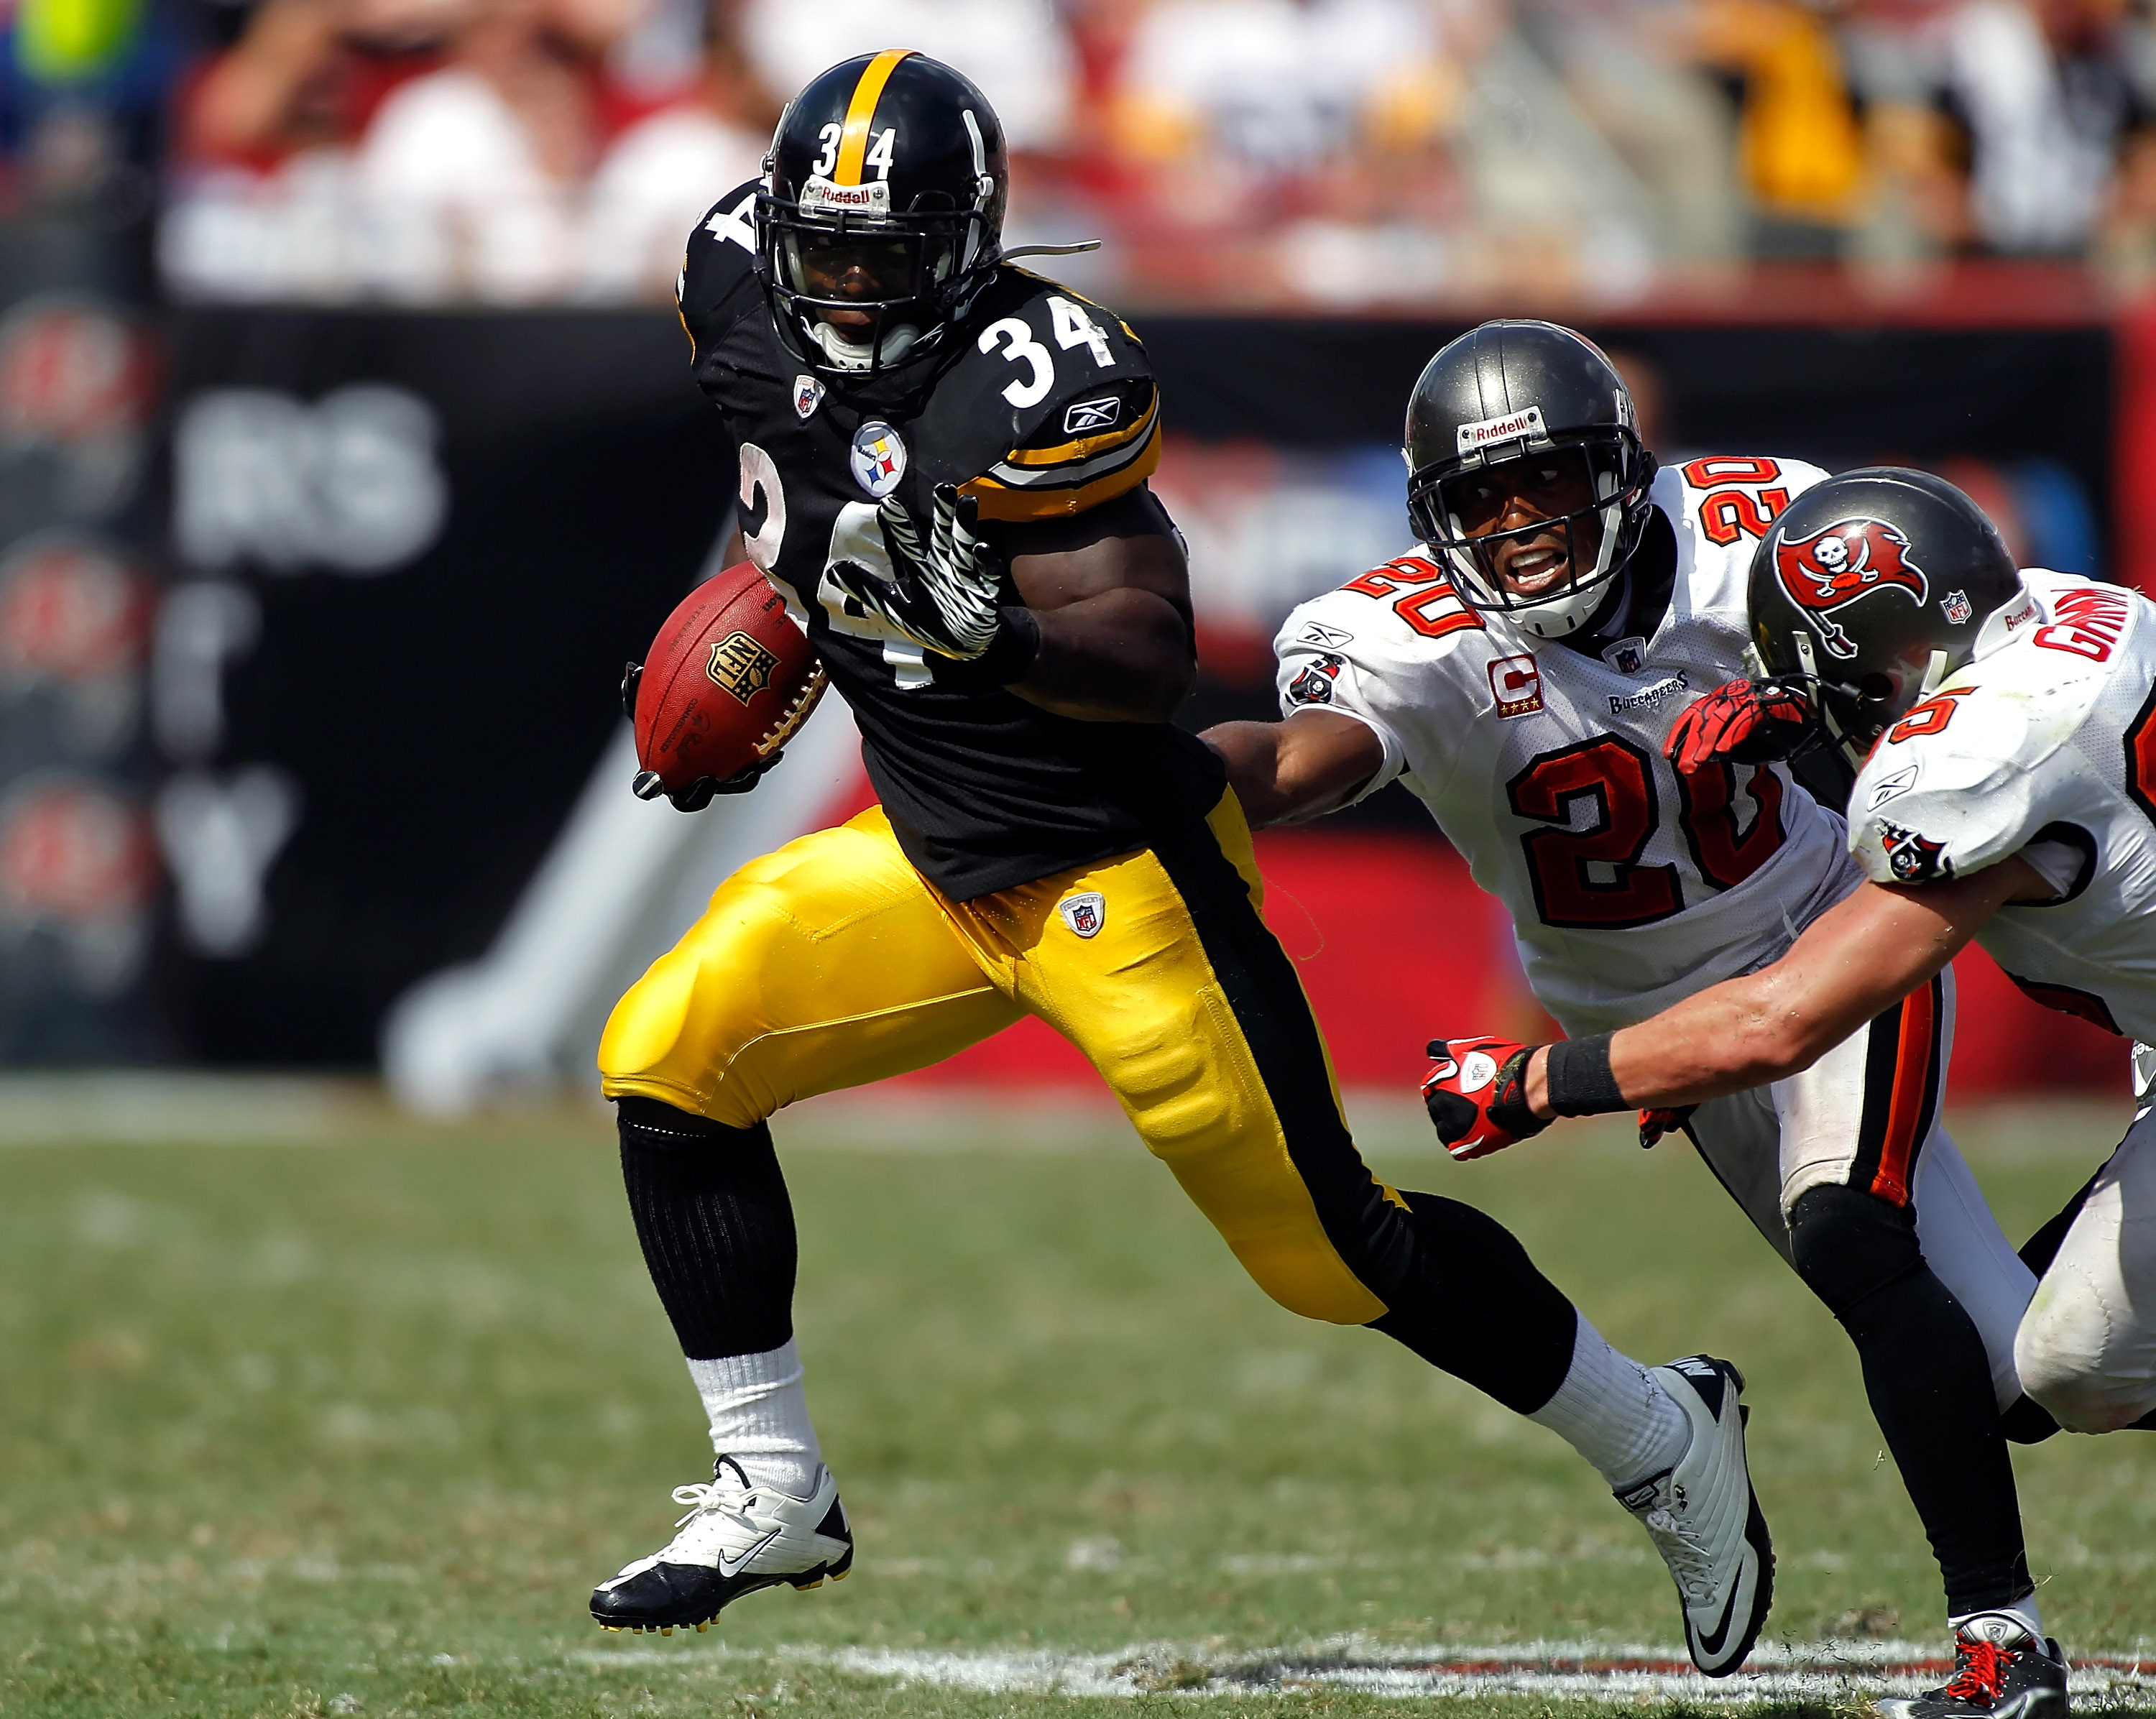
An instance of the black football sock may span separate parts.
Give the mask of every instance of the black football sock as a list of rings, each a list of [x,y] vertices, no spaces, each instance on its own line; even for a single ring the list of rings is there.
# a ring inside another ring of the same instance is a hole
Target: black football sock
[[[1460,1201],[1402,1190],[1413,1250],[1389,1297],[1389,1311],[1370,1326],[1394,1338],[1426,1361],[1524,1415],[1543,1409],[1555,1396],[1571,1367],[1578,1321],[1573,1305],[1535,1266],[1519,1240],[1495,1219]]]
[[[1813,1188],[1797,1200],[1789,1222],[1799,1273],[1843,1325],[1859,1352],[1869,1402],[1940,1565],[1950,1615],[1961,1615],[2009,1604],[2031,1591],[2015,1486],[1984,1343],[1968,1313],[1922,1260],[1912,1213],[1854,1188]]]
[[[778,1348],[790,1340],[798,1252],[793,1214],[767,1125],[737,1130],[647,1099],[629,1097],[618,1102],[622,1166],[631,1212],[650,1275],[687,1357],[695,1359],[758,1354]]]

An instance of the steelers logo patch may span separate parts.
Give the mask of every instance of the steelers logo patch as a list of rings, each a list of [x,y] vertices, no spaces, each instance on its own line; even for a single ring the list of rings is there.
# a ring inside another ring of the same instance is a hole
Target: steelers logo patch
[[[882,421],[865,422],[853,435],[850,454],[851,470],[858,484],[870,497],[880,500],[896,490],[906,467],[907,450],[896,431]]]

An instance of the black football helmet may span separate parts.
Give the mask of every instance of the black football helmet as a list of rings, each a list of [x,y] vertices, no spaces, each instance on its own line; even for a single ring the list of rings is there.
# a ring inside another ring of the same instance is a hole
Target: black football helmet
[[[818,75],[785,109],[767,160],[766,187],[755,203],[759,275],[780,340],[795,358],[841,391],[925,364],[993,272],[999,258],[1009,172],[1003,128],[980,90],[952,68],[909,49],[892,49],[848,60]]]
[[[1845,472],[1804,491],[1778,516],[1754,553],[1749,576],[1748,603],[1754,649],[1768,676],[1806,686],[1833,741],[1852,765],[1860,765],[1883,731],[1972,658],[1985,619],[2020,594],[2020,571],[1995,526],[1967,495],[1934,475],[1903,468],[1873,467]]]
[[[1573,633],[1593,618],[1637,549],[1652,508],[1647,494],[1656,465],[1639,439],[1633,401],[1621,377],[1600,349],[1574,331],[1537,320],[1486,322],[1440,349],[1423,371],[1409,403],[1405,435],[1409,520],[1419,537],[1445,557],[1460,597],[1474,608],[1502,611],[1532,634],[1554,639]],[[1501,541],[1548,530],[1550,521],[1517,530],[1472,536],[1474,476],[1495,465],[1532,459],[1578,467],[1573,490],[1590,500],[1558,516],[1572,552],[1567,582],[1553,591],[1529,597],[1507,592],[1496,576],[1489,553]],[[1601,533],[1590,566],[1582,566],[1582,524],[1599,517]]]

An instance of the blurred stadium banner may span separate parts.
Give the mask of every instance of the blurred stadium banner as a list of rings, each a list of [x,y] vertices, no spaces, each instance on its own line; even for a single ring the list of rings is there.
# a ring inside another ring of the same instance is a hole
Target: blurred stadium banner
[[[242,1065],[357,1065],[382,1050],[413,1101],[451,1110],[505,1088],[586,1081],[606,1008],[738,860],[851,810],[865,798],[850,723],[834,702],[765,788],[691,818],[634,801],[615,685],[684,588],[717,564],[734,481],[717,421],[689,382],[678,328],[663,314],[198,310],[168,318],[167,459],[143,480],[167,516],[162,588],[105,580],[124,668],[15,667],[31,635],[0,608],[0,698],[60,697],[79,726],[133,698],[146,774],[134,885],[146,931],[139,1042],[94,1052]],[[2076,572],[2153,572],[2156,337],[2087,319],[1981,326],[1749,325],[1644,320],[1594,329],[1628,372],[1659,453],[1771,451],[1841,468],[1887,458],[1933,466],[1979,495],[2027,561]],[[1413,376],[1458,324],[1163,316],[1142,322],[1169,403],[1173,436],[1157,485],[1191,540],[1204,679],[1185,721],[1271,713],[1270,637],[1289,607],[1404,546],[1397,423]],[[1503,924],[1417,807],[1396,788],[1325,826],[1264,838],[1270,916],[1301,965],[1348,1084],[1414,1078],[1431,1028],[1532,1024]],[[2121,1047],[2063,1016],[2045,1014],[1982,971],[1965,973],[1958,1085],[2123,1084]],[[1073,1052],[1029,1022],[919,1079],[1081,1082],[1090,1078]],[[0,1062],[67,1060],[68,1053],[11,1029]],[[28,731],[10,705],[4,736]]]

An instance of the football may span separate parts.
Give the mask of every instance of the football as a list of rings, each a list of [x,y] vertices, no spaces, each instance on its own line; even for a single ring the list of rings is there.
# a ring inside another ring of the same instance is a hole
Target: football
[[[784,599],[754,566],[745,562],[720,572],[693,590],[660,626],[641,668],[630,670],[631,710],[639,764],[637,793],[646,798],[681,793],[705,777],[722,783],[772,757],[800,729],[824,690],[826,676],[805,634],[788,614]]]

